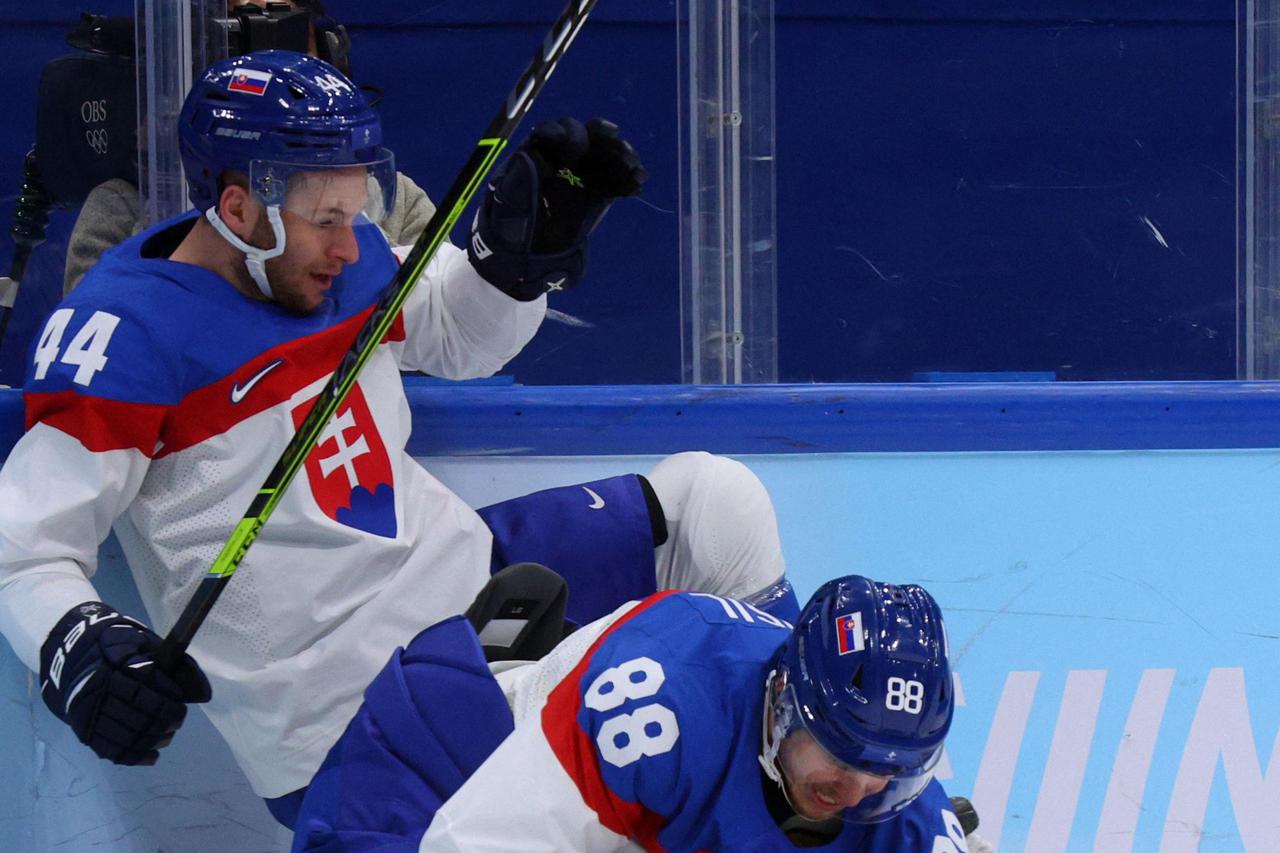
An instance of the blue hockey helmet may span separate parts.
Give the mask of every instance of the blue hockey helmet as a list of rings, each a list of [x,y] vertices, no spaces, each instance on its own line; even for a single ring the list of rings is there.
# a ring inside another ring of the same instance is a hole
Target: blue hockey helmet
[[[786,762],[778,757],[785,737],[804,730],[836,764],[884,779],[885,787],[842,812],[844,820],[873,824],[896,815],[922,792],[932,778],[953,716],[954,700],[944,626],[939,606],[927,591],[916,585],[893,585],[854,575],[828,581],[806,603],[787,642],[781,648],[771,677],[762,764],[785,791]]]
[[[381,121],[358,88],[336,68],[319,59],[294,51],[266,50],[222,60],[211,65],[192,86],[179,117],[179,144],[192,204],[202,213],[218,203],[220,175],[232,169],[249,177],[252,192],[267,204],[283,204],[290,177],[297,172],[356,166],[367,166],[373,179],[371,199],[384,210],[390,209],[395,183],[393,157],[382,146]]]

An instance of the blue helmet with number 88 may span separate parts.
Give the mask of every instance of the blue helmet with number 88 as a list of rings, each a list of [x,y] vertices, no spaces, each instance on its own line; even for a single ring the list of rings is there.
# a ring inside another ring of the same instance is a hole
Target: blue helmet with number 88
[[[769,682],[762,762],[770,776],[787,790],[784,739],[801,731],[807,734],[836,766],[878,778],[883,786],[840,814],[847,821],[870,823],[890,819],[921,794],[931,779],[953,717],[954,699],[944,626],[939,606],[928,592],[916,585],[893,585],[854,575],[824,583],[803,608],[791,636],[780,650]]]

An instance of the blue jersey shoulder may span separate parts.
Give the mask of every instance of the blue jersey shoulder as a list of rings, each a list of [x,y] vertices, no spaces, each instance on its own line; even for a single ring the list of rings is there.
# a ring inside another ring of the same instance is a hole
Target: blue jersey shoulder
[[[687,835],[684,823],[698,824],[697,816],[713,809],[729,768],[740,761],[744,741],[757,745],[767,669],[789,629],[771,617],[719,596],[679,593],[640,604],[645,608],[608,635],[593,654],[583,678],[579,726],[596,746],[603,781],[618,798],[639,804],[663,823],[677,822],[676,834]]]
[[[167,255],[193,224],[197,214],[188,213],[155,226],[110,249],[55,311],[33,343],[25,389],[37,392],[70,391],[124,401],[172,405],[191,391],[220,380],[251,359],[285,343],[322,332],[370,307],[396,271],[396,261],[377,226],[366,222],[355,229],[362,257],[334,281],[333,296],[315,313],[299,318],[273,303],[246,298],[221,276],[196,266],[168,260]]]

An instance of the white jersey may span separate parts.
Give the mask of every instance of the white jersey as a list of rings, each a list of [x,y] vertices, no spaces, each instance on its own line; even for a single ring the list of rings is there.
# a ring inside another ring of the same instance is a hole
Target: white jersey
[[[249,300],[215,274],[164,258],[195,220],[190,214],[139,235],[111,251],[51,317],[40,336],[26,385],[27,431],[0,472],[0,628],[24,663],[37,670],[39,649],[53,623],[72,605],[99,597],[90,583],[100,544],[113,525],[154,626],[163,634],[180,614],[395,271],[396,259],[374,225],[356,227],[362,258],[336,279],[326,304],[307,318],[290,315],[274,304]],[[411,424],[400,368],[456,379],[491,375],[525,345],[542,321],[546,299],[519,303],[481,280],[460,250],[444,244],[427,269],[392,330],[375,352],[189,648],[214,687],[206,711],[228,743],[256,793],[270,799],[305,786],[360,703],[362,691],[394,649],[437,620],[465,609],[488,578],[491,534],[476,514],[404,452]]]

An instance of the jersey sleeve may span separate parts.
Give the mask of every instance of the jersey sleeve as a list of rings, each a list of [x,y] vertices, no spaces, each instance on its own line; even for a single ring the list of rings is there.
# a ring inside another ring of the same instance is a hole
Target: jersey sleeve
[[[457,380],[489,376],[497,372],[530,341],[542,322],[546,308],[545,296],[529,302],[521,302],[511,298],[483,280],[470,264],[465,251],[447,243],[440,246],[405,304],[403,315],[405,339],[392,343],[403,369],[416,370],[444,378]],[[401,261],[408,255],[409,246],[393,250]]]
[[[0,629],[24,664],[38,670],[39,647],[57,618],[74,605],[98,597],[88,579],[96,569],[98,548],[115,520],[136,496],[158,442],[172,385],[164,376],[164,359],[158,357],[143,331],[122,312],[76,307],[73,302],[54,311],[37,340],[25,389],[27,431],[15,446],[0,472]]]
[[[518,727],[439,810],[420,842],[420,850],[435,853],[480,853],[518,849],[532,853],[554,853],[571,850],[587,853],[635,849],[627,837],[604,825],[581,797],[572,780],[565,774],[540,727],[533,718]]]

